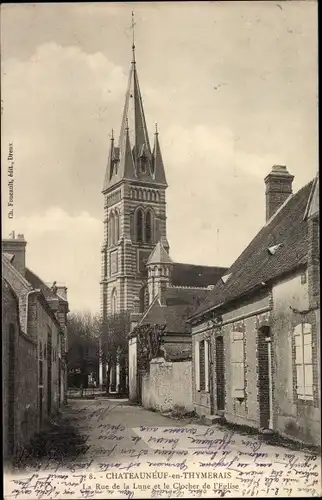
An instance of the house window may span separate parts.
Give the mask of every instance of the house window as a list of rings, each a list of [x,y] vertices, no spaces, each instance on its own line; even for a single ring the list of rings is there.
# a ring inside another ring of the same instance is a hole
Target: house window
[[[312,348],[312,328],[311,324],[305,323],[301,323],[295,327],[294,331],[295,353],[296,377],[296,389],[298,399],[313,400],[313,371]]]
[[[210,344],[208,340],[202,340],[196,342],[195,347],[195,371],[196,391],[209,391],[209,368],[208,364],[209,356],[209,348]]]
[[[245,399],[245,367],[244,344],[244,333],[239,331],[232,331],[231,334],[231,371],[232,369],[231,377],[231,381],[232,397],[238,399]]]

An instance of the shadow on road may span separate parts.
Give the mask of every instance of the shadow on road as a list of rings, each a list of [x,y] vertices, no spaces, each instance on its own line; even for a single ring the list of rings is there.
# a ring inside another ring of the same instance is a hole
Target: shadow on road
[[[14,458],[6,467],[18,470],[26,468],[30,465],[34,465],[37,461],[42,462],[48,460],[63,461],[85,454],[88,450],[89,446],[86,445],[87,436],[82,436],[76,426],[72,424],[70,417],[59,417],[49,423],[46,429],[36,433],[30,441],[29,445],[18,450]]]

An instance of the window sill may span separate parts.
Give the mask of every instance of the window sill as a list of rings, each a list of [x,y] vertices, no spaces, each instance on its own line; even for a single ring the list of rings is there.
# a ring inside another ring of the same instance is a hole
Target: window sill
[[[314,398],[310,396],[306,396],[300,397],[302,396],[297,396],[297,401],[304,404],[307,403],[312,403],[313,405]]]

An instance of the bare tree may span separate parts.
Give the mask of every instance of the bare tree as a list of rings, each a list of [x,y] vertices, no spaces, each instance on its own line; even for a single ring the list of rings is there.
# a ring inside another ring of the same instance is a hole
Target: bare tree
[[[128,335],[130,331],[130,314],[126,311],[121,311],[123,312],[108,316],[101,322],[101,344],[103,360],[108,364],[106,390],[109,391],[109,384],[111,369],[111,367],[119,363],[120,371],[120,381],[119,392],[124,393],[126,389],[126,380],[128,353]]]
[[[83,312],[77,312],[69,314],[67,327],[68,333],[68,367],[69,371],[77,369],[80,373],[80,379],[81,395],[83,395],[83,389],[87,386],[88,374],[92,372],[98,373],[99,353],[100,319],[99,315],[92,314],[88,311]]]

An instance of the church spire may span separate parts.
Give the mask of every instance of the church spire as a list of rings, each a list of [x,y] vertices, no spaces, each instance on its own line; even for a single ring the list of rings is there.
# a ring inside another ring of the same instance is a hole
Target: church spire
[[[159,141],[159,136],[157,122],[155,125],[155,135],[153,153],[152,158],[153,156],[153,165],[154,177],[156,182],[159,183],[167,185],[164,166],[163,163]]]
[[[127,90],[126,93],[119,139],[118,146],[114,148],[120,163],[117,175],[112,177],[104,187],[103,192],[114,184],[122,179],[141,181],[149,183],[158,183],[162,185],[166,185],[163,165],[159,146],[157,143],[158,157],[157,163],[154,159],[151,150],[143,105],[142,97],[139,84],[136,61],[134,28],[135,24],[134,17],[134,12],[132,12],[132,21],[131,25],[132,33],[132,58]],[[155,171],[155,166],[160,164],[161,173]]]
[[[134,13],[132,10],[132,22],[131,26],[132,32],[132,64],[134,64],[136,63],[135,56],[135,33],[134,28],[135,24],[134,19]]]

